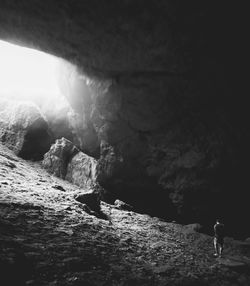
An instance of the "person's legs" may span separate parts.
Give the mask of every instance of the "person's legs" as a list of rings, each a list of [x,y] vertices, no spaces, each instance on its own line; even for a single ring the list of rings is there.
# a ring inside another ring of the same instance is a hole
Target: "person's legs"
[[[223,250],[223,241],[220,241],[219,244],[219,257],[221,258]]]
[[[215,252],[215,256],[218,256],[219,252],[217,239],[215,236],[214,241],[214,246]]]

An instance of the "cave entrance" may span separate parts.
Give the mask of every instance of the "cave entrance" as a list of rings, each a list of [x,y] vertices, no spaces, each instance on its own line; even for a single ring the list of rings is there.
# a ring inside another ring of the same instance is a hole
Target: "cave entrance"
[[[94,153],[98,146],[97,137],[89,121],[89,106],[92,104],[91,99],[90,79],[81,72],[78,67],[63,59],[40,51],[20,46],[0,40],[0,113],[6,106],[6,101],[11,101],[8,107],[16,105],[21,102],[22,106],[21,105],[12,112],[21,114],[11,114],[10,110],[5,110],[5,117],[1,112],[0,125],[0,131],[11,123],[14,130],[11,135],[1,132],[5,138],[11,138],[12,143],[14,134],[19,127],[25,129],[25,135],[23,140],[26,145],[25,150],[21,150],[19,155],[23,155],[27,159],[41,158],[48,148],[47,142],[51,142],[63,137],[71,141],[81,149],[90,153]],[[37,108],[48,125],[49,132],[46,132],[46,128],[42,120],[38,120],[37,115],[34,115],[34,108],[23,106],[23,102],[33,104]],[[38,146],[41,146],[39,153],[30,157],[28,149],[33,150]],[[24,116],[31,118],[36,117],[31,123],[29,118],[24,119]],[[26,120],[31,127],[26,130]],[[45,135],[46,133],[50,133],[50,140]],[[11,122],[14,116],[16,118],[15,122]],[[10,119],[6,114],[9,114]]]
[[[51,55],[32,49],[19,46],[2,41],[0,41],[0,79],[1,77],[0,94],[12,97],[16,97],[28,100],[33,99],[33,97],[41,97],[41,96],[49,98],[58,96],[60,92],[58,85],[57,78],[58,67],[60,59]]]

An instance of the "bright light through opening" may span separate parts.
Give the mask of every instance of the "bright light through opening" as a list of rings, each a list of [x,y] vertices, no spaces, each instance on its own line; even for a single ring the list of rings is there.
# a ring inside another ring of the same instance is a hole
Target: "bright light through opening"
[[[26,96],[40,94],[46,95],[49,97],[57,97],[60,93],[56,74],[58,71],[58,63],[61,59],[55,57],[39,51],[14,45],[0,40],[0,95],[25,94]]]

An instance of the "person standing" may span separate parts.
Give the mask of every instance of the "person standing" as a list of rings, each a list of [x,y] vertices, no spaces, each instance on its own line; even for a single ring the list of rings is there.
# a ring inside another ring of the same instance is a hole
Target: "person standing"
[[[214,246],[215,252],[214,256],[217,257],[221,258],[224,246],[224,224],[220,222],[222,221],[219,219],[217,219],[215,224],[214,227]]]

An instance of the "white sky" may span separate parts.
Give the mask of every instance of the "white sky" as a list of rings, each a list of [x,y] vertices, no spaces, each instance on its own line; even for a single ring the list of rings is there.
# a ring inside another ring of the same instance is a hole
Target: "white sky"
[[[56,79],[56,67],[59,59],[55,57],[39,51],[14,45],[0,40],[0,93],[6,92],[9,93],[13,92],[24,93],[29,93],[40,92],[52,95],[58,95],[59,91]]]

